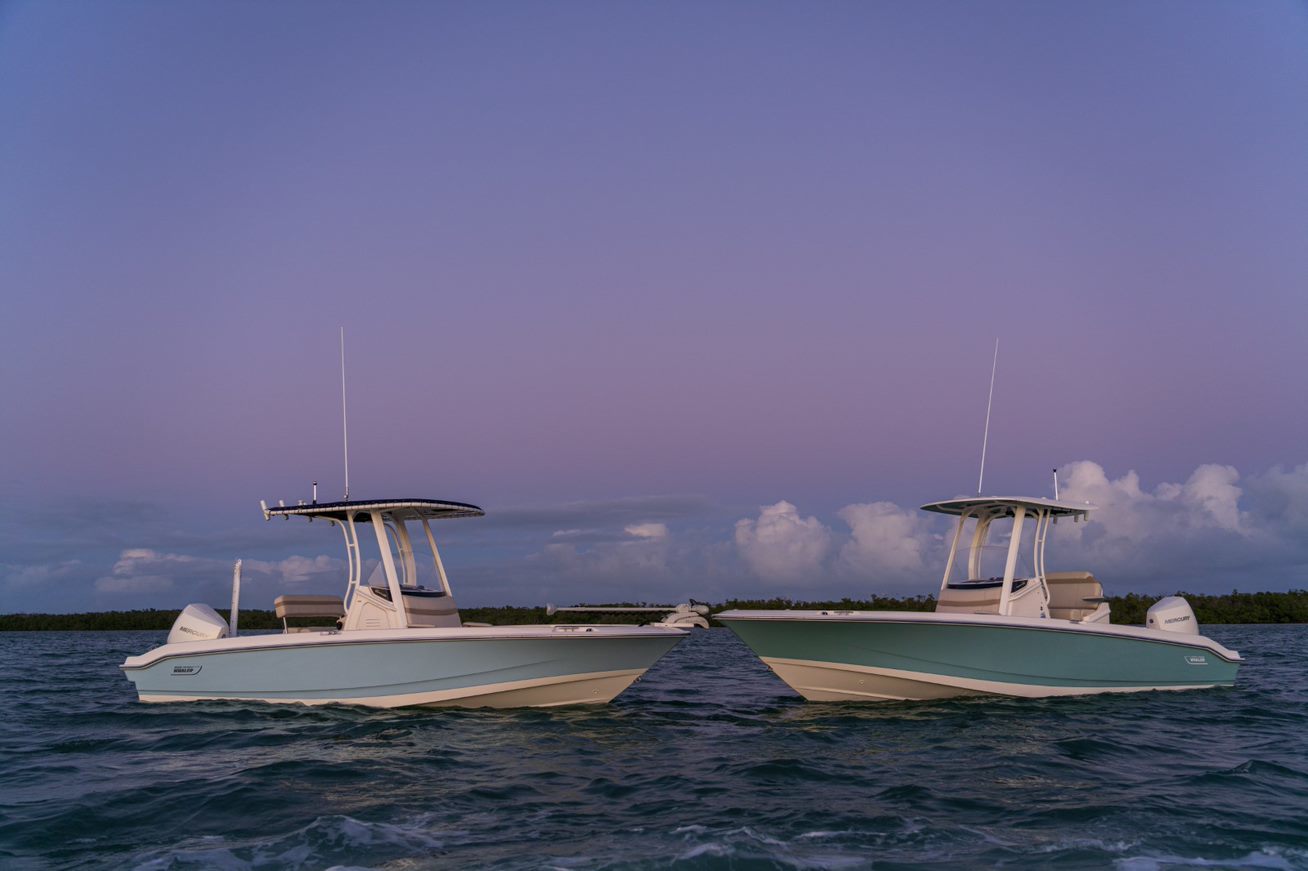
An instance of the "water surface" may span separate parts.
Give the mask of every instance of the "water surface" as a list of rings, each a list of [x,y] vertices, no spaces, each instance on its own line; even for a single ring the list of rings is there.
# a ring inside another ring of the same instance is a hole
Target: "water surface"
[[[0,864],[8,868],[504,867],[610,868],[1113,867],[1136,869],[1179,867],[1308,868],[1308,626],[1229,626],[1205,631],[1247,658],[1236,689],[1050,700],[976,700],[860,706],[803,703],[725,629],[695,633],[611,706],[545,711],[378,711],[231,704],[141,705],[116,666],[123,658],[163,642],[166,633],[0,633]]]

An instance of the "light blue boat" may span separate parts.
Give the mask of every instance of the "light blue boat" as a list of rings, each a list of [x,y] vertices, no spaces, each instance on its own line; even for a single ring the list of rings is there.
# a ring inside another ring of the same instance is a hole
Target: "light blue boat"
[[[1241,657],[1200,633],[1189,603],[1179,597],[1166,597],[1150,608],[1146,627],[1112,625],[1101,585],[1089,572],[1046,573],[1044,551],[1050,526],[1059,518],[1079,523],[1094,506],[1048,499],[974,497],[930,503],[922,509],[958,517],[935,612],[817,611],[725,611],[714,616],[730,627],[787,684],[811,701],[875,701],[932,699],[978,695],[1037,697],[1233,686]],[[999,548],[1003,572],[994,575],[986,570],[989,530],[994,520],[1012,521],[1010,540]],[[958,558],[965,530],[971,531],[965,570]],[[1023,532],[1031,533],[1028,565],[1021,571]]]
[[[314,704],[338,703],[382,707],[417,706],[547,706],[607,702],[623,691],[687,634],[689,630],[662,626],[571,625],[492,626],[462,623],[429,521],[433,519],[482,516],[482,509],[462,503],[406,499],[305,504],[263,509],[266,518],[299,516],[324,521],[343,530],[348,560],[346,596],[280,596],[274,604],[285,630],[282,634],[239,635],[239,562],[233,581],[232,624],[208,606],[191,604],[179,616],[165,645],[125,661],[122,668],[144,702],[227,700]],[[358,529],[371,527],[379,559],[367,583],[362,580],[364,564],[370,561]],[[414,554],[425,543],[432,558],[429,570]],[[329,624],[315,627],[291,625],[306,619]]]

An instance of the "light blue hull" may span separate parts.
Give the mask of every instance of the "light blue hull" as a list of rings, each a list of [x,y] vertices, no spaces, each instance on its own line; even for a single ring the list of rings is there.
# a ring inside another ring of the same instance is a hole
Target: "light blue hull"
[[[827,612],[727,612],[717,615],[782,678],[805,697],[814,700],[868,700],[921,699],[984,694],[1030,697],[1233,686],[1240,661],[1238,655],[1203,637],[1130,627],[1078,624],[1069,621],[883,612],[867,612],[845,617]]]
[[[430,633],[444,637],[400,638],[394,633],[337,633],[319,636],[248,636],[220,641],[171,644],[123,663],[126,676],[134,683],[143,702],[222,699],[315,704],[336,703],[389,707],[458,705],[507,707],[605,702],[620,693],[683,637],[685,632],[636,630],[627,634],[578,631],[574,634],[549,633],[550,627],[541,627],[544,631],[513,637],[490,637],[486,631],[464,630]]]

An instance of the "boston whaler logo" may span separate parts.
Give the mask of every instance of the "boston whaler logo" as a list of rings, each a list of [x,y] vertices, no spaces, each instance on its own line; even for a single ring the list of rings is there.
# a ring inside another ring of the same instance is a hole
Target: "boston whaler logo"
[[[173,676],[190,676],[198,673],[202,670],[202,666],[190,665],[175,665],[172,672]]]
[[[1205,655],[1188,655],[1185,657],[1187,664],[1198,666],[1206,666],[1208,663],[1207,659]]]

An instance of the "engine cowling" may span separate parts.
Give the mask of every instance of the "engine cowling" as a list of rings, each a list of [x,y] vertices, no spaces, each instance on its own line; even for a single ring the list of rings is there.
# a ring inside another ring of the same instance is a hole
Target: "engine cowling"
[[[230,633],[227,621],[208,605],[194,603],[186,606],[175,621],[168,635],[167,643],[189,642],[205,640],[214,640],[226,637]]]
[[[1178,596],[1171,596],[1161,599],[1149,608],[1147,613],[1146,628],[1191,635],[1199,635],[1199,627],[1193,611],[1186,599]]]

